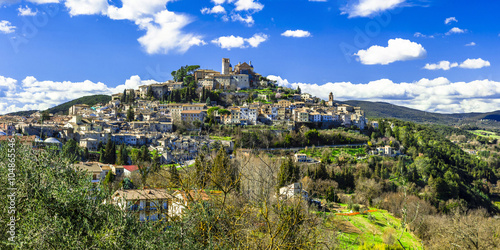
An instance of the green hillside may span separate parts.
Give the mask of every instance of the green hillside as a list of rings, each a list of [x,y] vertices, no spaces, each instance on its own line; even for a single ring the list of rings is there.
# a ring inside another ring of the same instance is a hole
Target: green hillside
[[[48,110],[50,113],[55,114],[59,112],[63,112],[64,114],[68,114],[68,111],[70,107],[76,104],[86,104],[90,106],[97,105],[95,104],[102,103],[106,103],[110,101],[111,100],[111,96],[107,95],[93,95],[91,96],[87,96],[76,99],[59,105],[49,109]]]
[[[49,113],[55,114],[59,112],[61,112],[66,115],[68,114],[68,111],[70,107],[76,104],[88,104],[86,105],[92,106],[99,103],[106,103],[110,101],[111,100],[111,96],[107,95],[92,95],[90,96],[86,96],[67,102],[54,107],[48,109]],[[14,115],[27,116],[32,114],[38,111],[39,110],[32,110],[28,111],[22,111],[11,113],[8,114],[10,115]]]
[[[361,109],[365,111],[365,115],[369,118],[394,118],[412,122],[450,125],[473,124],[483,119],[487,119],[494,123],[500,121],[500,111],[485,113],[471,113],[449,114],[444,114],[428,112],[395,105],[383,102],[374,102],[350,100],[350,101],[341,102],[349,105],[361,107]]]

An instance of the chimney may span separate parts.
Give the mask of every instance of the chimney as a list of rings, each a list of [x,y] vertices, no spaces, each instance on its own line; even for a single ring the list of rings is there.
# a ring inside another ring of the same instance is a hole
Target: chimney
[[[249,65],[252,66],[251,60],[250,62],[249,60]]]

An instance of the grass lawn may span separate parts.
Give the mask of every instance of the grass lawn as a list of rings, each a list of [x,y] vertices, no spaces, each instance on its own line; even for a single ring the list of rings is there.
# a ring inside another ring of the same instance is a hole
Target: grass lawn
[[[494,139],[500,139],[500,136],[498,135],[494,132],[483,130],[474,130],[469,132],[473,133],[474,135],[486,137],[490,137]]]
[[[356,249],[364,244],[372,245],[379,244],[377,245],[385,244],[384,239],[388,239],[391,234],[394,243],[397,243],[397,238],[401,237],[401,242],[406,249],[420,248],[421,246],[419,239],[410,232],[402,231],[400,227],[401,227],[400,219],[396,218],[386,211],[378,209],[376,212],[372,212],[370,217],[368,214],[362,214],[351,216],[335,215],[335,213],[329,213],[328,218],[324,224],[325,229],[340,232],[339,240],[341,249]],[[345,208],[345,212],[348,212],[346,204],[339,204]]]
[[[217,140],[232,140],[232,137],[228,137],[216,136],[210,136],[210,139]]]

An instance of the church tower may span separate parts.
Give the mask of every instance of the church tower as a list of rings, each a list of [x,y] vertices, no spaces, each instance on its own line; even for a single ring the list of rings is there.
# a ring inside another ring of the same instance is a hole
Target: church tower
[[[221,74],[224,75],[229,75],[230,73],[230,60],[227,58],[222,58],[222,69]]]
[[[334,97],[332,92],[330,92],[329,96],[329,100],[328,105],[330,106],[334,106]]]

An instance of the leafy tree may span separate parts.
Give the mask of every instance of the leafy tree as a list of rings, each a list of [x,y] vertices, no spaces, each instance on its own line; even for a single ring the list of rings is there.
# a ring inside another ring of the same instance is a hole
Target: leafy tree
[[[134,111],[132,107],[130,107],[127,112],[127,121],[129,121],[129,122],[134,120]]]
[[[82,154],[81,150],[78,145],[76,141],[72,139],[69,139],[64,145],[62,149],[63,154],[69,159],[73,162],[81,160],[82,156]]]
[[[124,90],[122,95],[121,98],[121,103],[126,103],[128,100],[126,92],[126,90]]]
[[[280,167],[280,169],[278,173],[278,188],[297,182],[299,179],[300,171],[299,166],[296,166],[293,161],[292,158],[288,157],[282,163]]]
[[[169,168],[169,180],[173,187],[180,187],[181,183],[180,175],[178,170],[177,167],[178,166],[172,165]]]
[[[117,152],[116,163],[118,165],[126,165],[128,162],[128,153],[125,144],[121,144],[118,148]]]
[[[209,106],[211,105],[211,100],[209,96],[206,100],[206,105]]]
[[[121,185],[123,188],[124,189],[134,189],[135,187],[131,180],[129,179],[131,178],[124,178],[121,184]]]
[[[48,110],[46,110],[42,112],[42,121],[46,121],[50,120],[50,115]]]
[[[211,177],[211,181],[214,186],[225,194],[227,194],[234,190],[239,190],[240,184],[240,175],[235,165],[230,163],[229,157],[225,149],[221,147],[218,152],[213,162]]]
[[[128,103],[133,104],[135,101],[135,92],[133,88],[132,90],[131,88],[130,93],[127,98],[128,98]]]
[[[339,202],[339,199],[334,187],[329,187],[327,190],[326,196],[326,200],[330,202]]]

